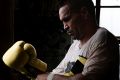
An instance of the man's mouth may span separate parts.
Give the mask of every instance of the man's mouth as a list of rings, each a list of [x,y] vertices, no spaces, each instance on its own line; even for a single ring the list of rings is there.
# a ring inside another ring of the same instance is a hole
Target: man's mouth
[[[68,30],[67,33],[67,34],[71,36],[72,35],[72,31]]]
[[[73,33],[71,32],[73,31],[68,28],[67,27],[64,31],[69,35],[71,36]]]

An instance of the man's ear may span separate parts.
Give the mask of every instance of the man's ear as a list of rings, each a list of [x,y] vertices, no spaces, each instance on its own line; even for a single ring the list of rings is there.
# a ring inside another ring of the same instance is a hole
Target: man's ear
[[[81,17],[82,15],[84,18],[85,19],[89,18],[88,17],[88,9],[86,7],[82,7],[80,10]]]

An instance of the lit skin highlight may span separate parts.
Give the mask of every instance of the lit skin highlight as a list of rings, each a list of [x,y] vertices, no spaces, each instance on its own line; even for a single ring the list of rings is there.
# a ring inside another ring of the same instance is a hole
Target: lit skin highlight
[[[61,7],[59,11],[59,17],[62,22],[63,22],[64,28],[66,31],[67,29],[67,33],[75,39],[79,39],[78,40],[83,36],[82,32],[83,34],[83,26],[82,28],[83,24],[82,15],[81,17],[80,13],[71,13],[70,9],[69,9],[68,5],[64,5],[66,6]]]

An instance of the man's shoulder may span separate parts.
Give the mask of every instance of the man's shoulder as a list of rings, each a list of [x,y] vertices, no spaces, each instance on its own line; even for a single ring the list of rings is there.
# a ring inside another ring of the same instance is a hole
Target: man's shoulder
[[[93,40],[96,40],[98,42],[104,42],[111,39],[116,39],[116,37],[109,31],[105,28],[101,27],[100,28],[99,27],[97,31],[93,36]]]
[[[104,28],[99,28],[95,34],[93,35],[89,41],[89,45],[90,49],[96,49],[100,47],[105,46],[105,47],[110,45],[113,44],[116,45],[117,43],[117,40],[115,36],[110,32],[106,29]],[[115,43],[116,43],[116,44],[115,44]]]
[[[101,27],[99,28],[98,29],[96,33],[95,32],[94,38],[97,38],[98,40],[105,39],[106,38],[109,31],[106,29]]]

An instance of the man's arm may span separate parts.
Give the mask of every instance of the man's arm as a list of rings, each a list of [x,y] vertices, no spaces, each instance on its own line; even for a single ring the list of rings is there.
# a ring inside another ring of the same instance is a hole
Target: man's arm
[[[73,76],[69,77],[68,77],[60,75],[54,74],[56,75],[54,75],[52,80],[85,80],[84,76],[80,73]],[[49,74],[41,74],[37,76],[36,80],[47,80],[47,78]]]

